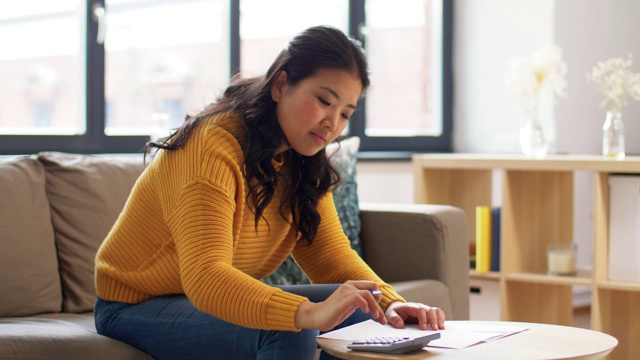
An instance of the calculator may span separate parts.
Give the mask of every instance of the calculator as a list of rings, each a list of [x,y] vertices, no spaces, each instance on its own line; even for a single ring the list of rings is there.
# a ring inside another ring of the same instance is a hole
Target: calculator
[[[418,350],[428,345],[430,341],[441,338],[440,332],[436,332],[425,336],[417,337],[378,337],[360,340],[356,340],[346,346],[350,349],[357,351],[365,351],[385,353],[396,354],[402,354]]]

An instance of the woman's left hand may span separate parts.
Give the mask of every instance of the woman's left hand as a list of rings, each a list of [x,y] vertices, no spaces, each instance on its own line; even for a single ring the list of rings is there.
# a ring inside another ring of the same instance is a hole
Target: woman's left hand
[[[417,303],[410,303],[394,302],[387,307],[385,314],[389,324],[396,328],[403,328],[405,324],[411,323],[415,323],[419,324],[420,329],[427,330],[430,325],[432,330],[440,330],[444,329],[445,315],[443,311],[439,308]]]

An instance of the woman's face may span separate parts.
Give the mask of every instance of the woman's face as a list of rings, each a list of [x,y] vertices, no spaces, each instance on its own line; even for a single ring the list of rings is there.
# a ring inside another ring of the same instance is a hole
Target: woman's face
[[[361,94],[362,88],[361,80],[355,75],[347,71],[336,69],[320,69],[312,76],[300,81],[294,86],[288,85],[286,81],[286,72],[282,71],[279,75],[271,90],[273,100],[277,103],[276,108],[276,114],[278,122],[288,142],[283,143],[276,154],[281,153],[291,147],[299,153],[306,156],[314,155],[331,143],[341,134],[347,125],[350,116],[355,112],[357,101]]]

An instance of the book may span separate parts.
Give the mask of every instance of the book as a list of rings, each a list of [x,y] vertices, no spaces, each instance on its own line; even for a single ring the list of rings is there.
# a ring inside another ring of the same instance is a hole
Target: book
[[[494,272],[500,272],[500,239],[501,223],[501,207],[493,207],[491,210],[491,263],[490,270]]]
[[[491,220],[492,210],[490,206],[477,206],[475,215],[476,219],[475,233],[476,245],[476,257],[475,268],[477,273],[485,273],[491,271],[491,251],[492,233],[491,226],[492,228]]]
[[[470,269],[471,269],[475,270],[476,256],[475,237],[473,243],[470,243],[469,246],[469,253],[470,265]]]

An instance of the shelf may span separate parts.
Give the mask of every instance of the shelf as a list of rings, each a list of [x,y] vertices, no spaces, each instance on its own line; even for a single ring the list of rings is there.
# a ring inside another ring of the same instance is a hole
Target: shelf
[[[428,168],[463,169],[505,169],[535,171],[581,171],[635,173],[640,172],[640,156],[628,156],[621,160],[612,159],[597,155],[549,155],[542,159],[527,158],[522,155],[514,154],[469,154],[452,153],[448,154],[416,154],[411,158],[416,166]]]
[[[509,273],[492,272],[482,273],[478,273],[474,270],[470,270],[469,273],[470,278],[474,279],[489,280],[497,280],[504,279],[510,281],[529,282],[545,284],[566,285],[591,286],[593,283],[591,272],[586,270],[578,270],[577,274],[572,276],[560,276],[544,274],[528,273],[517,272]],[[617,289],[619,288],[640,290],[640,284],[620,283],[607,284],[611,288]]]
[[[640,283],[631,282],[613,281],[598,281],[596,285],[600,288],[610,290],[616,290],[636,292],[640,292]]]
[[[474,270],[470,270],[469,273],[470,278],[479,279],[484,279],[499,280],[501,276],[499,272],[478,273]]]
[[[510,273],[502,275],[507,281],[530,282],[542,284],[565,285],[570,285],[591,286],[593,282],[589,271],[578,271],[578,274],[574,276],[559,276],[543,274],[521,273]]]

